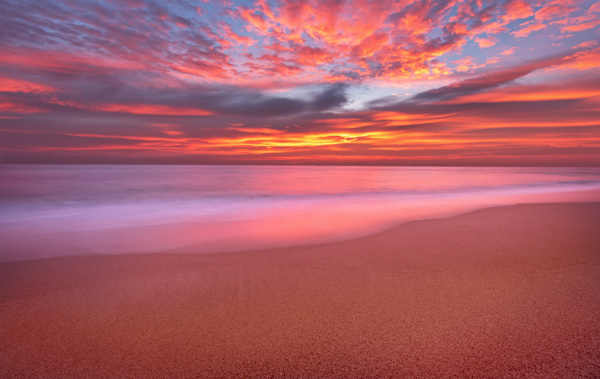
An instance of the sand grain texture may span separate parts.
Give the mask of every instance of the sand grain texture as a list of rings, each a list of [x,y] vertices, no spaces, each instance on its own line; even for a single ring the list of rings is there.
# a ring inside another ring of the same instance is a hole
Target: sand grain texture
[[[0,264],[0,377],[402,377],[557,377],[600,377],[600,204],[596,203],[523,205],[485,209],[453,218],[413,222],[381,234],[342,243],[259,252],[206,255],[168,255],[73,257]]]

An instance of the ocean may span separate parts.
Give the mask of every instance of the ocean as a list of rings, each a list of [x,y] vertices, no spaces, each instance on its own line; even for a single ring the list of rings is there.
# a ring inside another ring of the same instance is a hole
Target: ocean
[[[404,167],[271,166],[69,165],[0,165],[0,261],[14,261],[76,255],[162,253],[218,253],[326,243],[357,238],[382,231],[409,221],[455,215],[490,206],[538,202],[600,200],[592,190],[600,190],[600,168]]]

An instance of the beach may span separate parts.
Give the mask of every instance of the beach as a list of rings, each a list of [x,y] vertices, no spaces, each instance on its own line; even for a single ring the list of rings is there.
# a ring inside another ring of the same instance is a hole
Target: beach
[[[74,256],[0,263],[0,378],[37,377],[463,377],[479,378],[516,377],[600,377],[600,203],[558,203],[554,204],[526,204],[483,209],[454,217],[409,222],[385,232],[344,242],[261,251],[217,254],[162,254]]]

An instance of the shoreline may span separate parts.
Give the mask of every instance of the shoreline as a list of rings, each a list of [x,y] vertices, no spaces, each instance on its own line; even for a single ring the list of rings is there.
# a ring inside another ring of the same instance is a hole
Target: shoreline
[[[261,218],[233,220],[195,220],[154,224],[130,226],[116,226],[101,228],[66,230],[47,230],[33,222],[12,231],[0,229],[0,239],[5,247],[0,253],[0,263],[31,261],[56,257],[112,255],[183,254],[224,254],[305,247],[344,242],[375,235],[414,222],[450,218],[489,208],[539,203],[575,203],[600,201],[600,188],[562,190],[523,192],[513,194],[506,192],[491,193],[472,202],[463,202],[462,197],[446,199],[433,198],[395,208],[384,208],[382,203],[374,203],[371,210],[368,204],[364,209],[337,204],[323,213],[313,203],[303,210],[294,206],[286,212],[278,211]]]
[[[325,244],[249,252],[206,254],[169,254],[74,256],[0,263],[0,341],[0,377],[23,377],[33,375],[106,377],[111,376],[162,377],[286,376],[351,377],[411,376],[415,377],[448,376],[476,377],[521,376],[600,376],[600,203],[554,203],[517,205],[487,208],[448,218],[411,221],[387,231],[352,240]]]

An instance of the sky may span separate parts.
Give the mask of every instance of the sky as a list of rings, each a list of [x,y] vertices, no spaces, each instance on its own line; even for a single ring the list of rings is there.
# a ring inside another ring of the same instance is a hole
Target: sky
[[[600,166],[600,2],[564,0],[453,1],[314,0],[196,1],[113,0],[105,1],[71,0],[0,0],[0,163],[205,164],[294,164],[500,166]]]

